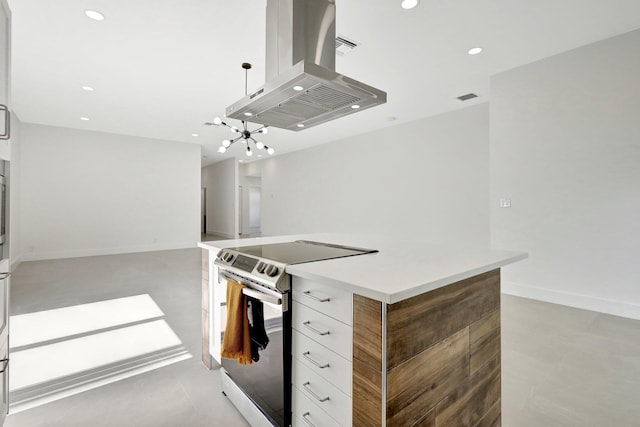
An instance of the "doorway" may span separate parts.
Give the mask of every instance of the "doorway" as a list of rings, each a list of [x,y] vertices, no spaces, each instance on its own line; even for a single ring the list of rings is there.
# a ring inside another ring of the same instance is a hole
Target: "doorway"
[[[245,237],[257,237],[261,236],[261,187],[257,186],[239,186],[239,208],[238,213],[240,228],[240,236]]]

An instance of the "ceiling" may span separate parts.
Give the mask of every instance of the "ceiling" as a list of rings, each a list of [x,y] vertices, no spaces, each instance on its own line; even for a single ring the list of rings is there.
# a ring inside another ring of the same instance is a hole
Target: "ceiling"
[[[24,122],[199,144],[202,148],[204,166],[233,156],[246,159],[241,146],[234,146],[225,154],[216,153],[222,139],[230,137],[228,129],[202,125],[224,114],[225,108],[245,95],[245,75],[240,63],[251,62],[248,81],[249,92],[264,84],[266,0],[9,0],[13,18],[12,83],[12,105],[20,120]],[[413,11],[400,8],[400,0],[337,0],[336,34],[360,43],[354,51],[336,58],[336,71],[387,92],[387,104],[299,132],[273,129],[260,139],[281,154],[488,101],[490,75],[609,37],[640,28],[640,0],[423,0]],[[99,10],[107,18],[99,23],[85,17],[85,9]],[[480,97],[462,103],[455,97],[472,92]],[[477,56],[468,55],[467,50],[478,45],[485,50]],[[95,88],[93,92],[82,91],[83,84]]]

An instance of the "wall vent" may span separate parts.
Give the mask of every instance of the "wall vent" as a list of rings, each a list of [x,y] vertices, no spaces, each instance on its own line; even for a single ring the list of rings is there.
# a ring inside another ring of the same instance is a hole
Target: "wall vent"
[[[464,101],[478,97],[479,96],[473,93],[469,93],[467,94],[456,97],[461,101]]]
[[[341,36],[337,36],[336,39],[336,53],[339,55],[344,55],[352,51],[356,47],[358,46],[358,43]]]

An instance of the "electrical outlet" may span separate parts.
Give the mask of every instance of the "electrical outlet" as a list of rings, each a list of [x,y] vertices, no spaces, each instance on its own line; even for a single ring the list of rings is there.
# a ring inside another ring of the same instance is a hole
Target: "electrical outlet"
[[[511,208],[511,199],[509,198],[502,198],[504,199],[500,199],[500,204],[498,205],[502,208]]]

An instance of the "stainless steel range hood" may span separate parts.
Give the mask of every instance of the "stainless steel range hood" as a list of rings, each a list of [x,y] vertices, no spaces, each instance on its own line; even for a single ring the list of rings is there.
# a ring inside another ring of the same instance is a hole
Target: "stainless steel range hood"
[[[377,89],[335,72],[335,0],[267,0],[266,45],[266,84],[227,108],[226,116],[232,118],[290,130],[298,131],[378,105],[386,103],[386,92]]]

